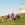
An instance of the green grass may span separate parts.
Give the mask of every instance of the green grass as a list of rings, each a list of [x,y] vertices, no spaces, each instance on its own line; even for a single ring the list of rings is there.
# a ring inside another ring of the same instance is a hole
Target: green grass
[[[25,17],[25,13],[23,13],[19,15],[22,17]]]
[[[17,20],[14,22],[14,20],[11,21],[7,21],[3,23],[0,23],[0,25],[25,25],[25,14],[20,14],[21,18]]]

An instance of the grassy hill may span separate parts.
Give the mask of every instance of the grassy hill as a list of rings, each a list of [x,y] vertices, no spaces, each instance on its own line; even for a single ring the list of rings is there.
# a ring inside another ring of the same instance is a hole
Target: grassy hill
[[[5,23],[0,23],[0,25],[25,25],[25,13],[20,14],[21,17],[18,21],[17,19],[14,23],[14,20],[10,21],[6,21],[6,23],[4,22]]]
[[[23,13],[19,15],[22,17],[25,17],[25,13]]]

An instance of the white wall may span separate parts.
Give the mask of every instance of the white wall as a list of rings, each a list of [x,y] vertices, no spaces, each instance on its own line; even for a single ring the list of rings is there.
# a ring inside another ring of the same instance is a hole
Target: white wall
[[[25,13],[25,10],[20,10],[21,13]]]

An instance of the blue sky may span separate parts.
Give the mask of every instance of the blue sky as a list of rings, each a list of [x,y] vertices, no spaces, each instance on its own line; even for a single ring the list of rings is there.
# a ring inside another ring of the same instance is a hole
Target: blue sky
[[[19,12],[16,10],[20,8],[17,7],[20,7],[23,2],[23,5],[25,5],[25,0],[0,0],[0,15],[5,15],[11,12],[17,12],[15,11]]]

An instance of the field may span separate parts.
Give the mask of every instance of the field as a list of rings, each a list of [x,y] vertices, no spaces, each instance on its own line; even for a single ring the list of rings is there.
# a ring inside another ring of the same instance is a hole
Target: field
[[[14,20],[10,21],[5,21],[4,23],[0,23],[0,25],[25,25],[25,14],[20,14],[20,17],[22,17],[14,22]]]

